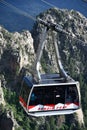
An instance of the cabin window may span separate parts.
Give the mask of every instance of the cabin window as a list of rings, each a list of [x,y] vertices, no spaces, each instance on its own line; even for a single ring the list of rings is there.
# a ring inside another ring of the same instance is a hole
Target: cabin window
[[[30,105],[55,105],[59,103],[60,103],[64,104],[68,102],[71,103],[79,102],[78,99],[78,92],[76,86],[77,85],[55,85],[53,86],[40,86],[34,87],[34,88],[31,95],[30,100],[29,106]]]
[[[79,102],[79,98],[77,89],[75,85],[72,85],[66,88],[66,102],[71,102],[72,103]]]
[[[30,91],[30,87],[29,87],[28,83],[26,83],[25,79],[22,84],[21,92],[20,95],[26,104],[27,104],[28,99]]]
[[[54,105],[58,103],[65,103],[65,87],[55,86],[39,86],[41,87],[36,87],[34,88],[30,98],[30,104],[28,105],[39,105],[37,104],[45,105],[54,104]]]

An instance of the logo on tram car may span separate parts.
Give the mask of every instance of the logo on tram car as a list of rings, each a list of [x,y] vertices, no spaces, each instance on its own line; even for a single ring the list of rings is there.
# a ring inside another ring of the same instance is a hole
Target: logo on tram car
[[[48,106],[43,106],[41,109],[39,106],[38,110],[53,110],[55,105],[46,105]]]
[[[61,104],[63,103],[59,103],[55,105],[39,105],[30,107],[30,111],[41,111],[45,110],[43,111],[52,110],[57,110],[70,109],[78,109],[79,105],[77,104],[71,103]]]

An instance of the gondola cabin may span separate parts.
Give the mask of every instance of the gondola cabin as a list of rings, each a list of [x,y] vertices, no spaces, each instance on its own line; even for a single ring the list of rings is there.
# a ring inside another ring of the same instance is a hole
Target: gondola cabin
[[[58,74],[53,74],[49,75],[47,74],[43,74],[45,75],[41,75],[42,79],[40,82],[41,83],[37,83],[33,82],[31,78],[29,77],[24,77],[22,84],[21,90],[19,98],[19,101],[21,105],[27,113],[27,114],[38,117],[39,116],[59,115],[65,114],[69,114],[73,113],[78,109],[80,108],[80,99],[79,86],[79,82],[74,82],[76,81],[70,82],[66,82],[68,83],[62,82],[62,79],[58,79]]]

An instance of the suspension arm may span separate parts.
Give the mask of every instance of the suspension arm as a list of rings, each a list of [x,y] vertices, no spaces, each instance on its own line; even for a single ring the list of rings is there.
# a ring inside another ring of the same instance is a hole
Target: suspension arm
[[[36,52],[36,57],[34,66],[33,75],[34,79],[38,82],[41,80],[40,71],[39,73],[40,65],[40,61],[43,51],[45,45],[46,35],[47,37],[47,32],[48,30],[46,26],[42,32],[42,34],[39,45],[38,44],[38,48]]]

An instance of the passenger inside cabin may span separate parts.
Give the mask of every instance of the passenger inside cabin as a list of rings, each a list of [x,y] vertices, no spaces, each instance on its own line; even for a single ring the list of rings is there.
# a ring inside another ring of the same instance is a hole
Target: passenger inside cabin
[[[34,93],[32,93],[30,100],[33,101],[35,101],[37,97],[36,97]]]
[[[64,105],[65,101],[65,92],[64,88],[56,87],[55,94],[55,98],[56,98],[55,102],[56,104],[59,103],[63,103]]]
[[[68,97],[69,101],[74,103],[77,102],[78,98],[78,96],[76,92],[76,88],[74,87],[69,87]]]

